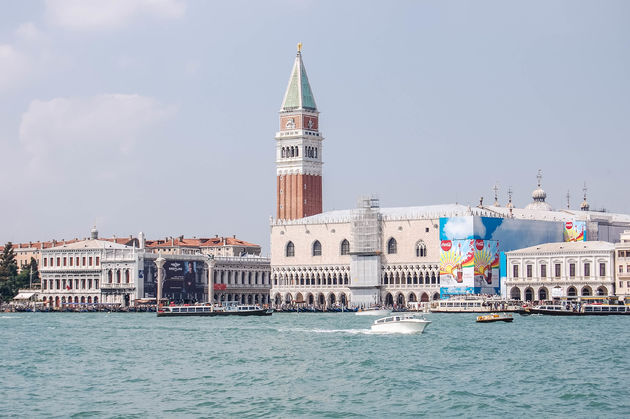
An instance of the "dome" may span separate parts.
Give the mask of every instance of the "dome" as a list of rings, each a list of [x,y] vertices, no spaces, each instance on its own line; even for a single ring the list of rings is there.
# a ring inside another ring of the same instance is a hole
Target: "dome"
[[[542,188],[538,187],[537,189],[533,191],[532,196],[532,197],[534,200],[535,201],[544,201],[546,198],[546,193]]]
[[[541,184],[542,175],[540,169],[537,176],[538,180],[538,187],[532,193],[532,197],[534,201],[527,205],[525,209],[529,210],[548,211],[553,211],[551,205],[545,202],[546,196],[546,192],[542,189]]]
[[[586,200],[586,199],[581,203],[580,208],[580,210],[585,211],[589,211],[590,207],[590,206]]]
[[[543,201],[538,201],[530,203],[524,208],[527,210],[550,211],[554,210],[553,209],[550,204],[547,203]]]

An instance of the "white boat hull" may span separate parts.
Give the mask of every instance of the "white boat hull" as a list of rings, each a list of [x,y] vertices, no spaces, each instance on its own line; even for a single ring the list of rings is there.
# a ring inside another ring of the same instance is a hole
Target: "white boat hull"
[[[365,310],[358,311],[357,310],[356,315],[361,316],[386,316],[390,314],[392,310],[384,309],[367,309]]]
[[[404,319],[404,320],[388,322],[384,323],[376,323],[371,326],[371,330],[374,332],[385,333],[403,333],[407,334],[416,333],[423,333],[423,332],[427,325],[432,322],[426,320],[420,319]]]

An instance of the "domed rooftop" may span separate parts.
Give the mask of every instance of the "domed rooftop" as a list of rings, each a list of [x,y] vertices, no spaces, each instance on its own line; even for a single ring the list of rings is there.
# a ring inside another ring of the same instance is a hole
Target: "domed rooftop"
[[[530,210],[549,211],[553,211],[551,205],[545,202],[546,198],[546,192],[542,189],[541,185],[541,181],[542,177],[541,170],[539,170],[537,175],[538,181],[538,187],[532,193],[532,197],[534,201],[529,204],[524,208]]]

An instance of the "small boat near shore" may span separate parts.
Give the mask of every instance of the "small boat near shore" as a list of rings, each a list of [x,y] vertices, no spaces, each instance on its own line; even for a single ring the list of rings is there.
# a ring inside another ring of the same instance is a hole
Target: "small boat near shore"
[[[157,317],[172,317],[195,316],[255,316],[271,316],[274,310],[261,307],[258,305],[244,305],[233,303],[225,303],[219,307],[207,305],[178,305],[162,307],[157,311]]]
[[[415,316],[407,314],[402,314],[398,315],[390,316],[375,320],[370,329],[375,332],[388,333],[404,333],[408,334],[415,333],[423,333],[424,329],[432,322],[423,318],[416,318]]]
[[[476,321],[478,323],[504,322],[512,322],[513,318],[511,314],[501,313],[492,313],[490,314],[477,316]]]

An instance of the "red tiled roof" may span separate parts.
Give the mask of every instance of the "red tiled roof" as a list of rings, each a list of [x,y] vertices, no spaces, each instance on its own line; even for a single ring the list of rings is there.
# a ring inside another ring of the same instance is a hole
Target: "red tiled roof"
[[[259,247],[258,245],[254,244],[232,237],[199,238],[183,238],[177,237],[177,238],[149,241],[151,240],[146,240],[146,247],[154,248],[165,247],[215,247],[227,245],[232,246]]]

